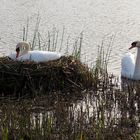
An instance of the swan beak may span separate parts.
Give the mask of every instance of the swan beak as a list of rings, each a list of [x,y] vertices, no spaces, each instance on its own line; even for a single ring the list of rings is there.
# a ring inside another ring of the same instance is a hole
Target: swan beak
[[[16,57],[17,59],[19,55],[19,52],[17,52]]]
[[[136,46],[131,45],[131,48],[130,46],[129,50],[135,47]]]

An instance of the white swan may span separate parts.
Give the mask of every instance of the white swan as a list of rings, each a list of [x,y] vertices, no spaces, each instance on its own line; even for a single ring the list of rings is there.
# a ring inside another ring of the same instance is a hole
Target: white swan
[[[47,61],[59,59],[61,57],[60,53],[47,51],[37,51],[39,50],[30,51],[30,47],[29,43],[25,42],[19,42],[16,46],[16,53],[10,54],[8,57],[14,60],[21,61],[27,61],[42,62],[47,62]]]
[[[135,47],[137,48],[137,52],[136,59],[134,59],[134,55],[130,53],[128,53],[122,58],[121,65],[121,76],[123,77],[127,77],[125,78],[136,80],[140,80],[140,41],[136,41],[132,43],[130,48],[129,49],[135,48]]]

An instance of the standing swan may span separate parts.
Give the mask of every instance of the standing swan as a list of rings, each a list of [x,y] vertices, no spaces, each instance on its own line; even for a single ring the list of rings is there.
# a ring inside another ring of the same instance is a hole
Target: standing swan
[[[135,41],[130,45],[132,46],[128,49],[131,49],[137,47],[137,54],[136,59],[134,59],[134,55],[130,53],[126,54],[122,59],[121,64],[121,76],[124,77],[135,80],[140,80],[140,41]]]
[[[59,59],[61,56],[60,54],[56,52],[44,51],[37,51],[39,50],[30,51],[30,47],[29,43],[25,42],[19,42],[16,46],[16,53],[9,55],[10,58],[15,60],[22,61],[27,61],[42,62],[47,62],[47,61]]]

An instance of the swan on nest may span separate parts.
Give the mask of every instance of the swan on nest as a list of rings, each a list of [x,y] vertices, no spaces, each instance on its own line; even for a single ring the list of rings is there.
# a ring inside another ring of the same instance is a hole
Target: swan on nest
[[[8,57],[14,60],[21,61],[27,61],[42,62],[47,62],[47,61],[59,59],[61,56],[61,54],[56,52],[46,51],[42,51],[36,50],[30,51],[30,46],[28,42],[19,42],[16,46],[16,52],[9,55]]]

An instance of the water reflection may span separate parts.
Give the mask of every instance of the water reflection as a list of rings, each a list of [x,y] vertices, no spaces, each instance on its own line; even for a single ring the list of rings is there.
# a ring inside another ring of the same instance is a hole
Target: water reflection
[[[1,100],[0,113],[0,123],[3,130],[8,129],[8,133],[11,134],[12,132],[12,137],[17,138],[25,136],[36,138],[61,139],[69,139],[69,137],[72,139],[80,138],[81,137],[89,139],[103,139],[101,138],[110,139],[114,138],[117,139],[129,139],[135,135],[136,136],[139,129],[140,103],[140,99],[139,94],[140,90],[138,82],[128,81],[122,84],[123,87],[121,88],[114,82],[118,80],[112,77],[104,82],[103,81],[99,82],[97,88],[93,89],[90,91],[85,91],[79,94],[79,93],[64,94],[60,93],[53,93],[32,99],[26,99],[20,101],[16,101],[3,102],[6,100]],[[18,135],[15,135],[17,131],[19,131]]]

